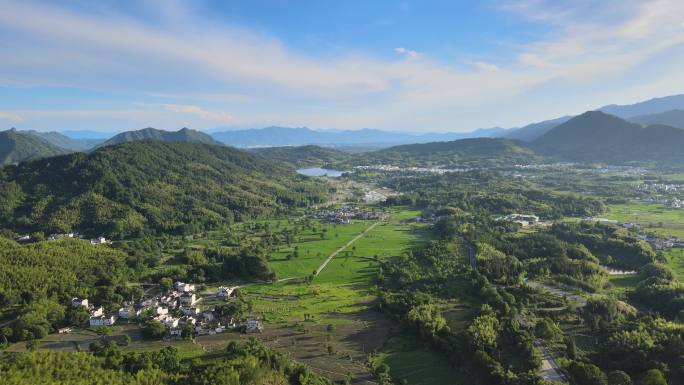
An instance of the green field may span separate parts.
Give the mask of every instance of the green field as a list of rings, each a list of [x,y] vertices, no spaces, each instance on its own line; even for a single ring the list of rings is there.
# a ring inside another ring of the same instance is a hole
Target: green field
[[[356,221],[347,225],[321,225],[318,227],[327,229],[326,239],[321,239],[320,234],[315,234],[309,231],[301,233],[298,242],[294,243],[289,247],[285,246],[280,248],[275,252],[271,254],[270,263],[271,268],[276,272],[278,278],[301,277],[309,275],[320,266],[327,257],[338,249],[343,246],[374,223],[374,221]],[[287,257],[295,252],[295,247],[298,247],[298,257]]]
[[[669,209],[660,204],[628,203],[629,204],[610,205],[607,213],[601,216],[606,218],[617,220],[624,223],[637,223],[647,230],[652,231],[665,236],[672,236],[684,238],[684,209]]]
[[[684,249],[671,249],[664,251],[664,253],[667,259],[667,265],[677,274],[679,281],[684,282]]]
[[[393,337],[386,343],[381,352],[376,355],[373,359],[373,365],[378,366],[382,364],[387,364],[390,368],[390,372],[393,378],[400,381],[405,380],[407,384],[416,385],[456,385],[469,383],[452,367],[444,355],[427,349],[421,349],[416,343],[409,339],[400,337]]]

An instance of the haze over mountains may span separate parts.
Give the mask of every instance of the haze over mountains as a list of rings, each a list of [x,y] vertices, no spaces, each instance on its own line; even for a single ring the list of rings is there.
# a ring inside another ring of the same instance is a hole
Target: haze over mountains
[[[448,142],[477,138],[504,138],[519,142],[514,147],[525,147],[547,157],[577,161],[625,162],[630,160],[678,161],[679,157],[668,152],[679,153],[680,133],[684,127],[684,95],[674,95],[629,105],[609,105],[577,117],[565,116],[512,129],[492,128],[463,133],[413,133],[386,131],[372,129],[352,130],[314,130],[307,128],[269,127],[265,128],[227,131],[216,129],[211,134],[186,128],[176,131],[168,131],[152,128],[120,133],[106,140],[97,137],[97,132],[73,132],[4,131],[0,137],[0,163],[7,164],[74,152],[82,152],[133,141],[148,140],[171,142],[186,142],[249,148],[299,146],[311,145],[344,148],[360,148],[371,150],[422,143]],[[273,158],[292,159],[293,153],[276,149],[263,152]],[[341,157],[309,148],[309,160]],[[386,159],[405,151],[399,147],[373,153]],[[481,144],[486,142],[464,141],[457,144],[459,155],[463,152],[463,143]],[[443,156],[445,147],[432,145],[423,148],[432,148]],[[457,156],[446,164],[461,157]],[[516,156],[523,153],[516,150]]]

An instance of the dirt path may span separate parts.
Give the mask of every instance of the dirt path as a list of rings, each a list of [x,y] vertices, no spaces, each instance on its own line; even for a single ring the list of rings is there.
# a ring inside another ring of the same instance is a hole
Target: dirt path
[[[561,371],[560,368],[555,359],[547,347],[542,340],[535,339],[534,344],[542,353],[542,362],[539,373],[544,380],[567,384],[568,382],[567,380]]]
[[[333,258],[350,246],[358,240],[366,235],[370,231],[376,227],[382,221],[378,221],[373,224],[367,228],[361,233],[327,257],[320,267],[315,272],[314,276],[318,276],[325,268]]]

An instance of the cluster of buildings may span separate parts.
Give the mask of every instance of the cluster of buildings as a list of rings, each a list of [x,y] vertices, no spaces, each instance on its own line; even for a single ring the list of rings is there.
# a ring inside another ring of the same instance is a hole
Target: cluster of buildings
[[[645,191],[666,192],[684,192],[684,185],[680,184],[675,184],[653,183],[647,184],[634,184],[634,188],[639,191]]]
[[[428,173],[441,175],[449,173],[464,172],[474,170],[471,168],[451,168],[451,169],[439,167],[401,167],[390,165],[369,165],[367,166],[356,166],[355,169],[358,170],[379,171],[384,172],[399,172],[422,173]]]
[[[90,316],[88,321],[89,327],[113,326],[119,319],[126,320],[139,320],[150,319],[158,321],[166,327],[168,338],[180,337],[190,324],[194,335],[210,335],[223,332],[229,329],[239,329],[246,333],[254,333],[263,331],[263,324],[258,318],[249,318],[240,323],[231,317],[226,317],[224,326],[215,309],[202,309],[198,305],[201,300],[195,292],[196,288],[194,284],[182,282],[176,282],[171,290],[165,293],[144,298],[134,304],[128,302],[114,314],[105,314],[103,307],[94,307],[87,299],[73,298],[70,305],[74,307],[80,306],[88,310]],[[227,287],[220,287],[215,295],[216,298],[225,298],[230,297],[235,293],[235,288]],[[71,328],[59,329],[59,333],[68,333]]]
[[[537,225],[540,221],[538,216],[529,214],[523,214],[513,213],[497,219],[501,220],[520,224],[523,228]]]
[[[329,223],[342,224],[350,224],[352,219],[363,220],[372,220],[379,219],[379,214],[367,211],[359,210],[352,207],[344,207],[336,209],[320,211],[314,215],[314,217],[321,220]]]
[[[89,312],[89,326],[93,327],[110,326],[116,322],[117,318],[115,315],[106,315],[103,307],[101,306],[96,307],[89,303],[89,299],[75,298],[71,299],[71,307],[82,307]],[[60,333],[64,331],[60,331]]]

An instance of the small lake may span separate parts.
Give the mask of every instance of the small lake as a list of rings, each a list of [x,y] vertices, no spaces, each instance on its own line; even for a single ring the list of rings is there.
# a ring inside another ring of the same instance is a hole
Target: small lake
[[[346,171],[342,171],[330,169],[319,168],[304,168],[296,170],[300,174],[313,177],[323,176],[334,177],[339,177]]]

